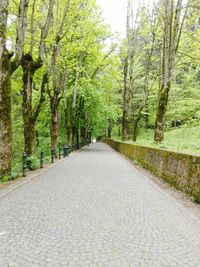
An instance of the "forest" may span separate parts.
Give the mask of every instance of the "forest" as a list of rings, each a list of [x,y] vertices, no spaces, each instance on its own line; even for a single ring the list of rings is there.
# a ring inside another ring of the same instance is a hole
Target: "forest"
[[[95,0],[1,0],[0,5],[0,180],[5,181],[21,176],[22,156],[25,152],[31,163],[29,167],[33,169],[38,167],[40,154],[43,150],[45,163],[49,161],[51,150],[57,158],[59,149],[69,145],[78,148],[81,143],[92,138],[110,138],[168,149],[186,151],[192,153],[200,153],[200,96],[199,92],[200,74],[200,6],[197,0],[158,0],[147,6],[146,1],[127,0],[126,36],[122,38],[116,33],[112,33],[109,25],[104,21],[100,7]]]

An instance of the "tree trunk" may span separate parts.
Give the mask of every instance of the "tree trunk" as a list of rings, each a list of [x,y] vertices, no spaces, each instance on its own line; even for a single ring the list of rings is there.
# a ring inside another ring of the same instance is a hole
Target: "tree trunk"
[[[168,95],[170,88],[170,82],[168,82],[167,87],[162,86],[159,98],[159,103],[157,112],[156,116],[155,131],[154,135],[154,139],[156,142],[160,142],[163,140],[164,136],[164,124],[165,124],[164,120],[165,114],[167,109]]]
[[[133,134],[132,139],[135,143],[137,139],[138,122],[139,123],[141,117],[141,113],[134,121],[133,126]]]
[[[171,86],[172,72],[174,67],[175,59],[177,52],[184,21],[187,13],[187,11],[190,1],[186,5],[185,9],[185,13],[182,17],[181,12],[183,5],[183,1],[181,0],[177,1],[176,8],[174,12],[174,5],[172,0],[165,2],[165,24],[163,40],[162,59],[161,73],[159,95],[158,108],[157,110],[155,126],[154,140],[157,142],[163,141],[164,135],[164,120],[167,107],[169,91]]]
[[[57,148],[58,130],[58,113],[57,106],[54,106],[54,104],[51,108],[51,148],[54,149],[55,152]]]
[[[71,128],[67,126],[66,131],[66,144],[70,144],[71,140]]]
[[[72,128],[72,144],[77,146],[77,140],[78,130],[76,125],[73,125]]]
[[[108,138],[111,138],[112,127],[112,123],[110,119],[109,121],[108,132]]]
[[[27,155],[31,156],[32,155],[34,151],[35,135],[35,123],[32,117],[32,94],[33,78],[35,71],[35,70],[32,65],[33,61],[32,62],[32,57],[29,57],[28,55],[23,57],[22,63],[23,75],[23,98],[22,109],[23,113],[24,131],[24,149],[27,154]]]
[[[29,0],[21,0],[19,3],[18,14],[16,14],[18,19],[17,26],[17,35],[15,47],[15,57],[11,62],[11,59],[14,53],[9,53],[6,47],[7,41],[7,26],[8,18],[9,0],[1,0],[0,3],[0,175],[10,174],[11,170],[12,154],[12,139],[11,116],[11,77],[14,71],[19,67],[21,59],[24,42],[24,38],[26,26],[26,20],[28,5]]]
[[[122,136],[121,135],[121,129],[122,128],[118,127],[118,137]]]
[[[12,73],[10,70],[10,64],[9,60],[8,55],[5,55],[2,60],[0,64],[0,176],[5,175],[11,172],[12,149],[12,139],[11,118],[11,77]]]
[[[27,118],[29,117],[25,115],[24,118],[24,136],[25,148],[24,148],[27,155],[30,156],[34,154],[35,145],[36,133],[35,126],[35,122],[32,122],[31,119]]]
[[[87,135],[87,132],[86,127],[81,127],[80,131],[80,135],[81,141],[85,140]]]
[[[128,58],[125,59],[124,68],[124,84],[123,101],[123,108],[122,125],[122,140],[124,141],[129,139],[129,120],[128,116],[129,104],[129,92],[127,78],[128,80]]]
[[[71,142],[71,128],[69,120],[70,120],[69,115],[69,111],[67,107],[68,107],[66,103],[65,104],[65,121],[66,137],[66,143],[68,146]]]
[[[35,133],[36,121],[40,111],[42,103],[44,102],[44,98],[43,94],[45,89],[45,85],[47,82],[47,77],[46,73],[43,77],[43,78],[40,101],[34,113],[32,106],[32,99],[33,79],[34,75],[37,69],[38,69],[42,66],[42,62],[40,61],[34,61],[31,55],[27,54],[27,55],[23,56],[22,60],[23,78],[23,98],[22,109],[23,113],[24,129],[24,141],[25,146],[24,148],[26,153],[30,156],[34,153],[35,139]]]

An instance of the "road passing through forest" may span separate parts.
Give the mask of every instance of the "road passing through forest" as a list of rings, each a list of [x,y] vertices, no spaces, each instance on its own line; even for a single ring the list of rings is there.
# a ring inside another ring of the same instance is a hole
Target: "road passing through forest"
[[[200,266],[200,222],[194,218],[186,208],[151,181],[148,177],[144,176],[125,159],[107,145],[100,143],[95,143],[80,150],[58,164],[0,199],[0,267],[64,266],[76,267],[81,266],[104,266],[108,267],[137,266],[182,266]]]

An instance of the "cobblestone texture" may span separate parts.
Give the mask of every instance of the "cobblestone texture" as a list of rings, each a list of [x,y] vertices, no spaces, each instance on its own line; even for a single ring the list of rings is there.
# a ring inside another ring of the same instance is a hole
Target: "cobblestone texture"
[[[200,267],[200,225],[183,206],[163,191],[149,179],[144,177],[122,157],[104,144],[94,144],[83,149],[58,165],[12,192],[0,200],[0,267],[27,267],[31,266],[51,267],[64,266],[77,267],[81,266],[88,267],[129,267],[149,266],[156,267],[165,266]]]

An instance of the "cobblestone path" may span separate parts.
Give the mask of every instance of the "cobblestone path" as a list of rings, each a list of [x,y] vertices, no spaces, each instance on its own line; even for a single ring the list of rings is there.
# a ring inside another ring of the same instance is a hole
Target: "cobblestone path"
[[[0,267],[27,267],[31,266],[42,267],[72,266],[76,267],[83,266],[111,267],[166,266],[200,266],[200,225],[184,207],[162,190],[150,180],[141,174],[117,153],[104,144],[95,144],[84,148],[59,164],[0,199]]]

